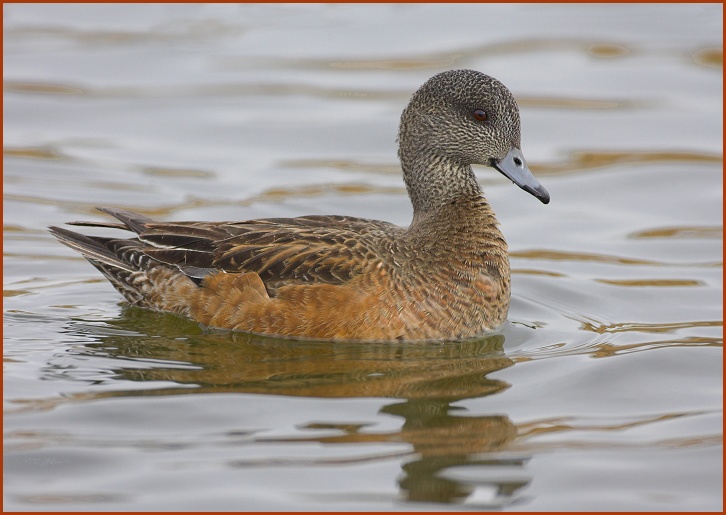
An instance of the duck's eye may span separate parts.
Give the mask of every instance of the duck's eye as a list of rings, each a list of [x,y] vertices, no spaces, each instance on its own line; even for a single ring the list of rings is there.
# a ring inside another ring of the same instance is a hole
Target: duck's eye
[[[486,111],[485,111],[481,109],[477,109],[472,112],[473,117],[478,121],[482,122],[486,121],[488,117]]]

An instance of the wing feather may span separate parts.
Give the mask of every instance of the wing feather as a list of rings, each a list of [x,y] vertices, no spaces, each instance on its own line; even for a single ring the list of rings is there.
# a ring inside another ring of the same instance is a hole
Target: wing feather
[[[390,223],[350,217],[328,216],[309,216],[294,218],[276,218],[234,222],[209,223],[201,222],[158,222],[144,216],[126,211],[105,208],[101,210],[115,217],[128,229],[137,233],[138,239],[118,239],[86,237],[74,246],[88,257],[125,269],[147,265],[149,260],[173,266],[197,282],[215,272],[239,273],[256,272],[260,277],[272,295],[279,286],[287,284],[318,282],[333,284],[343,284],[370,267],[375,266],[390,254],[398,232],[404,230]],[[102,227],[118,227],[119,223],[98,223]],[[72,247],[75,240],[66,238],[64,243]],[[56,229],[58,235],[63,237],[63,230]],[[80,221],[79,225],[95,225]]]

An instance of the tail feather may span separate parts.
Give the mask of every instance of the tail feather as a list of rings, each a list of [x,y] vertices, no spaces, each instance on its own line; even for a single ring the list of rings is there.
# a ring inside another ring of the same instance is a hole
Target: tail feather
[[[113,240],[106,238],[87,236],[79,233],[55,226],[51,226],[49,230],[59,241],[74,250],[80,253],[87,259],[95,265],[97,263],[120,269],[129,272],[134,272],[135,268],[129,264],[120,259],[106,244]]]
[[[149,280],[147,273],[156,261],[144,252],[144,243],[135,238],[127,239],[89,236],[52,225],[49,230],[59,241],[82,255],[105,276],[118,291],[130,302],[134,304],[150,307],[143,291]],[[112,228],[130,230],[138,233],[144,230],[144,225],[152,220],[147,217],[126,211],[106,208],[98,209],[113,216],[121,222],[75,222],[70,225]]]
[[[147,223],[153,222],[153,219],[136,213],[120,209],[97,207],[97,209],[112,216],[121,222],[125,228],[129,229],[138,234],[144,230]]]

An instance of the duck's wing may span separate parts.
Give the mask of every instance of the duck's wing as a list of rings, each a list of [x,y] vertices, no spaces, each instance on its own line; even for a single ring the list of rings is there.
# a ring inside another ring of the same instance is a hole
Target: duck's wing
[[[394,244],[395,236],[404,229],[390,223],[350,217],[330,216],[313,216],[251,220],[243,222],[158,222],[138,214],[116,209],[100,208],[122,223],[100,223],[76,222],[72,225],[121,228],[134,231],[138,235],[138,239],[113,239],[86,236],[54,227],[53,232],[67,245],[77,250],[90,260],[121,268],[146,268],[148,259],[176,267],[185,275],[198,282],[208,275],[220,272],[235,273],[256,272],[272,296],[277,288],[286,284],[318,282],[333,284],[345,283],[366,269],[377,266]]]

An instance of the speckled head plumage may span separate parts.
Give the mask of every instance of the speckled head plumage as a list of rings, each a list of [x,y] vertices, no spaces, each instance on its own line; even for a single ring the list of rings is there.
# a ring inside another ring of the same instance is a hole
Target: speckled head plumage
[[[519,110],[514,98],[508,89],[494,78],[474,70],[455,70],[435,75],[419,88],[402,114],[399,136],[400,150],[404,155],[410,150],[420,151],[424,147],[429,151],[438,152],[463,165],[479,164],[488,165],[492,159],[502,159],[512,146],[520,147],[520,123]],[[486,112],[487,120],[483,123],[475,118],[473,114],[478,108]]]
[[[398,137],[400,157],[404,171],[404,177],[415,208],[428,209],[437,207],[431,200],[438,197],[444,203],[459,195],[475,195],[480,194],[475,178],[469,167],[474,164],[494,167],[518,185],[546,203],[550,197],[533,177],[527,168],[520,150],[521,145],[519,108],[511,92],[498,80],[475,70],[452,70],[435,75],[423,84],[414,94],[402,114]],[[427,198],[426,203],[418,197]],[[422,196],[420,190],[427,190]]]

